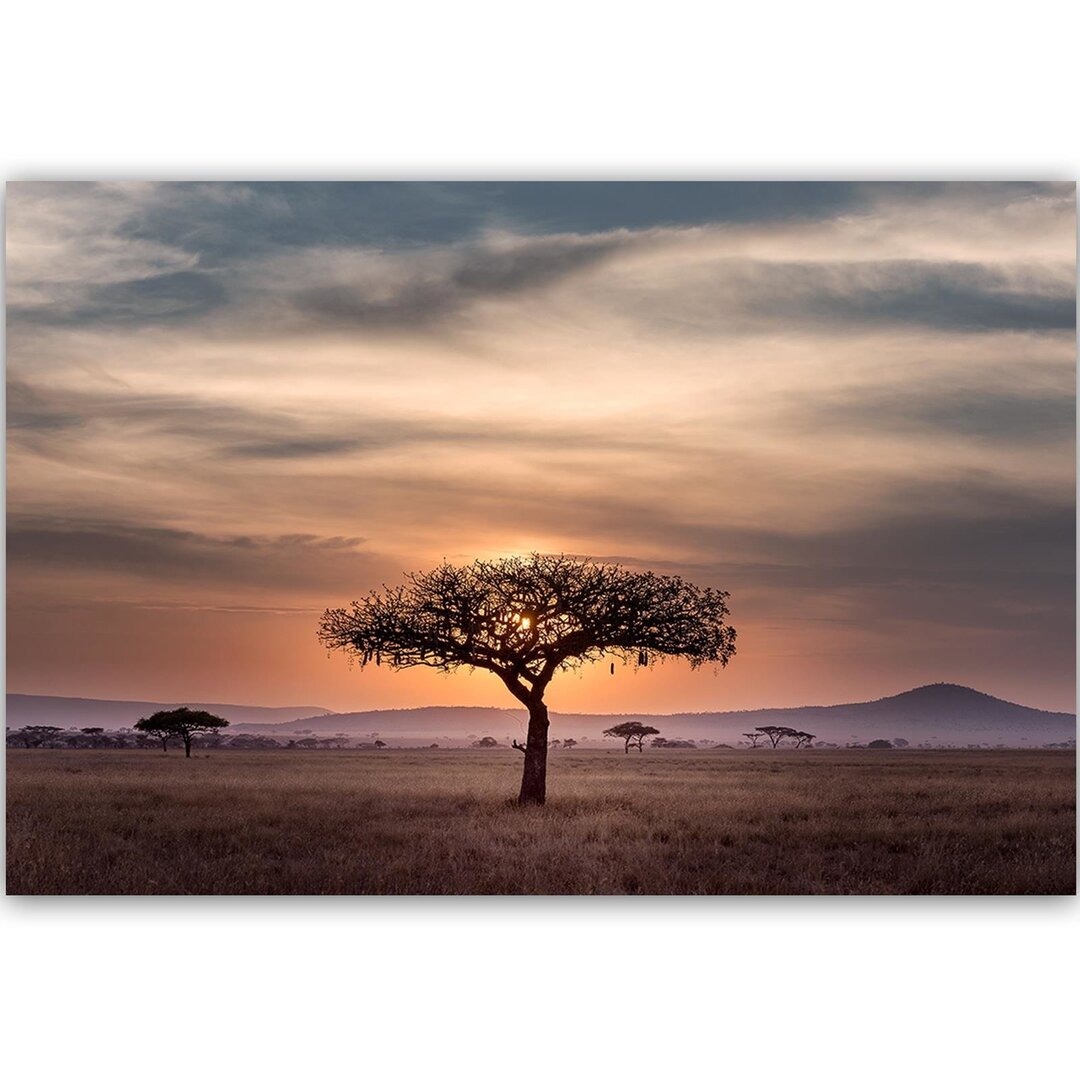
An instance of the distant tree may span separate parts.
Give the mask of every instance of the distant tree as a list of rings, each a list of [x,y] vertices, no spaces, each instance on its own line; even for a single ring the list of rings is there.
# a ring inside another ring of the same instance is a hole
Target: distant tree
[[[430,743],[429,749],[438,749],[440,745],[436,742],[431,744]]]
[[[893,748],[893,744],[889,740],[883,739],[876,739],[868,742],[868,748],[873,749],[889,749]]]
[[[742,733],[743,737],[749,740],[751,748],[757,748],[759,741],[765,737],[764,732],[759,730],[754,732]]]
[[[147,718],[142,718],[134,725],[136,730],[155,735],[162,740],[163,750],[167,748],[167,740],[171,737],[179,738],[183,742],[186,757],[190,758],[192,741],[195,735],[202,732],[211,732],[228,726],[229,721],[202,710],[195,710],[185,707],[175,709],[158,711]]]
[[[909,746],[909,741],[903,738],[893,738],[892,741],[893,746],[897,748],[904,748]]]
[[[427,573],[406,575],[406,584],[376,592],[346,608],[325,611],[318,634],[325,647],[341,650],[362,665],[386,662],[393,670],[423,665],[447,672],[468,667],[492,671],[528,710],[529,719],[519,803],[542,804],[545,800],[549,720],[545,694],[553,675],[610,657],[647,666],[654,657],[684,657],[695,667],[704,664],[726,665],[735,651],[735,631],[727,622],[726,593],[668,577],[565,556],[533,554],[529,556],[475,562],[465,567],[444,564]]]
[[[227,740],[218,738],[216,732],[211,734],[210,739],[215,741],[205,743],[200,739],[200,745],[223,745],[229,749],[244,750],[255,750],[280,749],[280,743],[272,737],[264,735],[243,733],[235,735]]]
[[[572,738],[568,738],[563,740],[563,747],[568,750],[571,749],[577,745],[577,740]]]
[[[373,744],[376,749],[381,749],[385,748],[387,744],[384,741],[376,739]]]
[[[603,731],[603,736],[623,739],[625,744],[625,753],[628,753],[631,745],[636,745],[640,752],[643,752],[643,742],[647,736],[660,734],[659,729],[643,724],[637,721],[626,721]]]
[[[29,725],[11,732],[11,738],[16,741],[15,744],[21,743],[24,748],[40,748],[57,742],[64,729],[49,725]]]
[[[816,738],[816,735],[796,730],[790,733],[795,742],[795,749],[806,747]]]
[[[787,737],[793,737],[797,734],[792,728],[784,726],[767,725],[758,727],[755,729],[769,739],[774,750],[782,740]]]
[[[499,747],[498,741],[494,738],[490,736],[485,736],[471,743],[473,747],[486,749]]]
[[[549,740],[548,745],[550,749],[557,749],[563,745],[559,739]]]
[[[697,744],[692,740],[668,739],[659,737],[652,740],[651,744],[654,748],[661,749],[697,749]]]
[[[100,735],[104,733],[104,728],[100,727],[84,727],[80,729],[83,734],[92,736],[96,735]]]

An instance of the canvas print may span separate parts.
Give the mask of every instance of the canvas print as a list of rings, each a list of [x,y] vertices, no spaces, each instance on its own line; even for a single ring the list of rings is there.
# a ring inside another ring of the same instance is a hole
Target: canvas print
[[[526,182],[275,183],[19,182],[7,185],[7,892],[17,894],[534,894],[539,895],[1058,894],[1075,892],[1075,188],[1072,183]]]

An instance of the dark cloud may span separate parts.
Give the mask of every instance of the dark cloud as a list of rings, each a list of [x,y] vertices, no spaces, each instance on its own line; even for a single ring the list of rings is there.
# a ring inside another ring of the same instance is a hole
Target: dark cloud
[[[37,196],[71,201],[70,212],[92,218],[95,196],[108,200],[112,211],[104,230],[122,251],[125,242],[147,246],[142,270],[130,279],[55,290],[50,302],[11,303],[11,323],[157,325],[201,319],[228,306],[244,307],[261,288],[251,268],[272,255],[309,250],[377,252],[404,260],[433,249],[449,254],[449,267],[437,268],[421,259],[399,278],[392,269],[368,282],[317,279],[284,300],[309,323],[382,330],[429,326],[459,313],[470,301],[543,287],[594,264],[652,230],[703,225],[739,225],[828,219],[933,200],[959,206],[992,208],[1042,196],[1059,197],[1068,185],[641,182],[614,183],[513,183],[167,184],[123,198],[123,188],[88,185],[28,185]],[[747,329],[775,317],[792,323],[866,325],[902,322],[949,330],[1058,330],[1075,326],[1075,305],[1067,289],[1008,280],[997,270],[972,264],[941,265],[924,263],[767,264],[731,260],[690,285],[687,298],[672,297],[660,284],[643,302],[656,319],[673,327]],[[526,238],[513,248],[493,247],[488,238],[493,227]]]
[[[487,482],[483,487],[417,478],[408,484],[409,503],[450,537],[480,517],[493,529],[512,527],[543,507],[544,528],[567,539],[578,553],[640,563],[633,553],[648,550],[680,554],[667,560],[667,568],[737,592],[811,598],[798,600],[801,614],[816,595],[824,609],[830,596],[843,595],[861,607],[864,626],[901,617],[935,619],[942,625],[992,626],[992,619],[1051,620],[1056,635],[1075,584],[1075,505],[1067,491],[1056,502],[975,478],[899,483],[879,488],[861,508],[860,519],[818,529],[725,523],[722,508],[728,497],[718,489],[716,514],[710,522],[687,520],[675,505],[657,499],[653,486],[614,482],[582,491],[564,491],[555,484],[541,490]],[[396,527],[408,533],[414,523],[402,517]],[[574,538],[592,538],[590,549],[573,543]],[[367,496],[378,500],[380,488],[370,487]]]
[[[51,396],[36,389],[30,384],[20,379],[10,378],[6,385],[7,413],[8,432],[25,432],[32,436],[38,434],[50,435],[80,427],[85,420],[79,411],[55,406]]]
[[[9,518],[7,541],[8,562],[15,568],[56,569],[77,573],[111,572],[158,582],[181,582],[195,585],[252,585],[281,589],[321,586],[355,578],[364,571],[367,561],[360,537],[296,534],[273,536],[244,535],[220,537],[195,532],[118,521],[40,517]]]
[[[236,444],[225,449],[226,454],[240,458],[284,459],[319,457],[354,451],[360,449],[370,447],[373,443],[353,438],[311,437],[309,438],[282,438],[260,442]]]
[[[202,265],[213,267],[282,250],[310,247],[370,247],[394,250],[474,241],[492,226],[527,233],[563,232],[596,233],[625,229],[820,218],[869,204],[879,194],[871,186],[836,183],[674,182],[527,182],[505,183],[473,182],[427,183],[396,182],[173,184],[135,208],[122,233],[133,239],[169,244],[198,256]]]
[[[223,282],[209,272],[179,271],[101,285],[89,284],[74,301],[27,305],[13,304],[9,306],[9,319],[30,324],[69,326],[94,324],[151,326],[186,321],[201,317],[227,304],[229,297]]]
[[[868,433],[889,431],[913,435],[935,434],[976,439],[996,443],[1050,443],[1074,437],[1076,421],[1075,396],[1066,393],[1032,395],[1020,389],[1012,393],[1002,391],[939,389],[930,385],[916,391],[900,391],[889,394],[868,390],[861,391],[856,398],[844,402],[816,403],[811,398],[799,412],[795,422],[811,429],[835,428],[838,424],[848,430]],[[1018,370],[1022,371],[1022,362],[1017,361]]]
[[[658,330],[725,334],[831,330],[835,332],[896,327],[954,332],[1031,331],[1066,331],[1075,329],[1076,304],[1071,282],[1038,269],[909,260],[826,262],[781,262],[723,258],[694,270],[688,278],[640,289],[634,295],[619,300],[626,312],[654,325]]]
[[[210,267],[276,250],[320,246],[407,250],[418,246],[474,240],[492,226],[529,233],[562,232],[588,233],[716,224],[741,224],[822,219],[869,210],[884,203],[899,204],[945,199],[987,207],[1065,191],[1069,185],[1033,183],[899,183],[707,181],[628,181],[624,182],[395,182],[171,184],[163,195],[140,206],[124,229],[132,238],[167,243],[197,255]]]
[[[634,242],[630,236],[620,235],[589,240],[567,237],[536,239],[504,249],[484,245],[456,250],[448,266],[436,267],[420,262],[400,276],[388,271],[384,278],[366,283],[323,285],[298,291],[292,297],[293,308],[307,321],[339,327],[410,331],[457,314],[477,300],[521,293],[553,283],[594,265]]]
[[[894,261],[886,263],[850,264],[843,267],[788,267],[773,280],[774,291],[758,311],[844,324],[913,324],[941,330],[968,331],[1014,330],[1019,331],[1074,330],[1076,323],[1075,296],[1067,281],[1051,282],[1035,272],[1018,281],[1000,269],[972,264],[940,264],[915,261]]]
[[[128,458],[137,468],[166,453],[158,438],[182,439],[208,458],[279,462],[375,452],[419,445],[490,446],[509,452],[539,452],[546,455],[645,452],[658,457],[680,453],[663,432],[643,430],[637,426],[599,427],[592,419],[577,424],[553,423],[543,428],[524,427],[513,418],[486,417],[480,422],[382,417],[370,414],[328,418],[321,429],[315,416],[298,417],[294,412],[231,406],[194,396],[136,394],[114,386],[91,392],[39,386],[16,377],[8,382],[9,440],[37,451],[79,453],[79,440],[96,431],[105,431],[116,445],[146,446],[145,459]]]

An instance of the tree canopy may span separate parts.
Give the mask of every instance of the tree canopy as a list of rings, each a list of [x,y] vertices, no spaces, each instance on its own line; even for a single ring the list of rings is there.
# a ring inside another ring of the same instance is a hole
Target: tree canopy
[[[636,745],[640,752],[643,752],[643,740],[650,735],[659,735],[659,729],[641,723],[637,721],[628,721],[613,726],[603,732],[604,737],[622,738],[625,742],[625,752],[628,753],[631,745]]]
[[[167,750],[168,739],[174,737],[181,739],[185,748],[185,756],[190,758],[192,739],[196,733],[214,731],[228,726],[229,721],[203,710],[193,710],[187,707],[180,707],[172,710],[163,710],[156,712],[149,717],[139,719],[134,726],[136,730],[155,735],[162,740],[163,749]]]
[[[790,738],[795,744],[796,749],[808,746],[817,736],[812,733],[805,732],[785,726],[773,725],[756,727],[756,733],[742,733],[751,740],[752,745],[756,747],[758,739],[764,736],[768,738],[774,750],[784,738]]]
[[[533,554],[494,560],[478,560],[462,567],[444,563],[428,572],[408,574],[403,584],[376,590],[345,608],[327,609],[319,624],[318,637],[329,650],[339,650],[363,667],[373,663],[399,669],[425,666],[448,672],[467,667],[492,671],[530,711],[521,802],[544,802],[548,720],[544,694],[554,674],[609,657],[642,667],[667,657],[683,658],[694,668],[705,664],[726,665],[735,652],[735,630],[728,623],[727,592],[693,585],[676,576],[663,576],[569,556]]]

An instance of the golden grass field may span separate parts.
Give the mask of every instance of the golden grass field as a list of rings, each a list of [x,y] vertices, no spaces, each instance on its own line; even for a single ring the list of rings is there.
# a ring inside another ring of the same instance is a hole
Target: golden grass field
[[[202,752],[190,761],[178,753],[99,750],[8,750],[8,893],[17,894],[664,894],[1073,893],[1075,889],[1075,757],[1062,751],[658,751],[626,755],[621,750],[552,752],[547,806],[523,809],[514,805],[522,759],[512,750]]]

